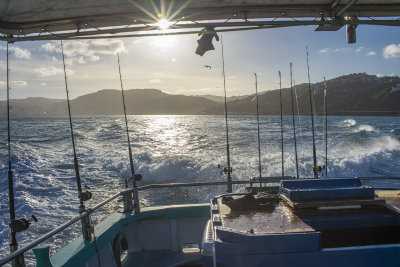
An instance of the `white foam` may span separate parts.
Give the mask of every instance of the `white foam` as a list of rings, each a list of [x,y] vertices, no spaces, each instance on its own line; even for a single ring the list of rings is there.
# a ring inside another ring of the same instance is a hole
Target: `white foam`
[[[355,129],[355,132],[363,132],[361,131],[368,132],[373,132],[377,131],[375,127],[368,125],[364,124],[362,125],[361,125]]]
[[[343,121],[339,124],[343,127],[352,127],[356,125],[358,123],[353,119],[347,119]]]

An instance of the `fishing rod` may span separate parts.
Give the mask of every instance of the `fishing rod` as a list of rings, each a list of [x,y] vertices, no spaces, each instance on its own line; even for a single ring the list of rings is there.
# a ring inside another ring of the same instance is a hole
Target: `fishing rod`
[[[325,77],[324,78],[324,106],[325,130],[325,177],[327,177],[327,170],[328,164],[327,166],[328,158],[328,139],[327,116],[328,112],[327,107],[327,87]]]
[[[10,103],[9,94],[10,89],[9,82],[9,42],[7,42],[7,58],[6,56],[7,64],[7,121],[8,143],[8,176],[9,198],[9,206],[10,218],[11,224],[15,219],[15,211],[14,192],[13,173],[12,169],[11,154],[11,148],[10,125],[10,108],[9,101]],[[16,238],[16,232],[11,227],[11,240],[10,249],[12,253],[18,249],[18,244]]]
[[[293,85],[295,96],[297,111],[298,125],[297,129],[298,129],[297,133],[302,132],[303,132],[303,129],[301,121],[299,105],[298,98],[296,82],[293,78]],[[298,138],[300,143],[303,143],[302,135],[300,134]]]
[[[282,101],[282,86],[281,77],[281,73],[282,72],[278,71],[279,77],[279,82],[280,88],[279,92],[280,98],[280,113],[281,131],[281,151],[282,169],[282,177],[284,177],[284,149],[283,132],[283,118]]]
[[[7,42],[6,49],[7,57],[6,55],[7,73],[7,125],[8,163],[8,179],[9,197],[9,201],[10,225],[11,235],[10,252],[12,253],[18,250],[18,244],[16,236],[17,233],[24,231],[28,229],[32,221],[37,222],[37,218],[32,214],[30,219],[22,218],[16,220],[15,211],[14,183],[13,169],[12,171],[11,148],[11,140],[10,117],[10,83],[9,74],[10,70],[9,65],[9,42]],[[22,252],[19,256],[15,257],[12,261],[12,266],[15,267],[25,266],[24,256]]]
[[[11,253],[18,250],[18,243],[16,237],[17,230],[15,227],[11,227],[16,223],[15,216],[15,209],[14,188],[13,175],[11,157],[11,146],[10,123],[10,108],[9,101],[10,103],[9,93],[10,89],[9,74],[9,42],[7,42],[6,52],[7,52],[6,62],[7,64],[7,122],[8,144],[8,177],[9,199],[10,226],[11,234],[11,238],[10,249]],[[24,259],[22,254],[20,258],[13,261],[12,266],[24,266]]]
[[[61,40],[61,47],[63,67],[64,73],[66,93],[67,103],[68,112],[72,143],[74,160],[74,164],[76,179],[78,190],[78,195],[80,203],[79,212],[84,213],[86,209],[85,208],[84,202],[90,199],[93,195],[88,191],[82,192],[81,180],[78,161],[76,151],[72,120],[71,113],[69,96],[68,83],[67,79],[65,59],[64,52],[64,46]],[[82,231],[84,239],[89,241],[92,240],[91,233],[93,233],[93,228],[90,222],[90,215],[81,218],[82,227]]]
[[[125,122],[127,138],[129,158],[131,171],[131,179],[133,180],[134,198],[134,206],[135,212],[140,212],[139,201],[136,183],[137,181],[141,181],[142,177],[140,174],[135,174],[134,164],[133,160],[133,156],[131,146],[129,131],[128,124],[126,109],[125,98],[124,90],[123,86],[121,70],[119,54],[117,53],[118,64],[121,90],[123,107]],[[126,180],[126,188],[128,188],[128,180]]]
[[[224,53],[224,49],[222,35],[221,36],[222,55],[223,71],[223,75],[224,95],[225,110],[226,132],[226,139],[227,159],[227,167],[224,168],[223,171],[227,176],[228,184],[228,188],[227,192],[230,193],[232,192],[232,176],[231,178],[232,169],[230,165],[230,154],[229,141],[228,120],[227,102],[226,89],[226,81],[225,68]]]
[[[306,46],[307,63],[308,79],[309,94],[310,100],[310,115],[311,121],[312,135],[313,159],[313,170],[314,178],[318,178],[318,174],[321,170],[322,169],[318,168],[317,167],[316,151],[315,142],[314,121],[313,115],[314,116],[313,104],[313,100],[311,86],[310,79],[309,62],[309,58],[308,47]]]
[[[256,102],[257,118],[257,129],[258,147],[258,152],[259,170],[260,190],[262,186],[261,175],[262,170],[261,163],[261,151],[260,140],[260,136],[259,117],[259,105],[258,96],[257,79],[257,75],[258,74],[254,73],[255,79],[256,98]]]
[[[293,88],[292,67],[292,63],[290,63],[290,69],[291,91],[291,97],[292,115],[293,130],[294,140],[294,146],[295,156],[296,172],[296,176],[298,180],[299,178],[298,161],[297,152],[297,148],[296,133],[294,109],[293,94]]]

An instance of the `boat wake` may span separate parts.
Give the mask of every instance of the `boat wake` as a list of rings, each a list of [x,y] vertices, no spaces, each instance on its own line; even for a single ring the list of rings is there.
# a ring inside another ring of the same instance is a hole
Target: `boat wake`
[[[33,224],[29,230],[18,235],[20,247],[78,214],[78,202],[71,144],[66,119],[19,119],[12,122],[12,161],[15,179],[16,213],[18,218],[36,215],[41,223]],[[224,181],[226,177],[217,166],[226,166],[226,141],[221,116],[129,116],[130,130],[136,172],[142,174],[144,180],[139,185],[155,183]],[[400,145],[399,126],[393,118],[358,117],[352,118],[330,117],[328,128],[328,177],[376,176],[396,176],[400,171]],[[130,176],[130,170],[126,137],[123,118],[116,116],[74,119],[78,157],[83,185],[89,187],[94,197],[87,203],[88,207],[109,197],[120,190]],[[258,166],[256,124],[256,116],[235,116],[229,118],[232,174],[234,180],[246,180],[252,177],[258,177]],[[208,202],[213,196],[226,193],[226,186],[207,186],[141,191],[141,202],[142,206]],[[281,176],[280,118],[275,116],[260,116],[262,176]],[[299,169],[301,177],[312,177],[312,144],[310,127],[306,118],[301,118],[302,123],[298,133]],[[4,219],[0,221],[0,256],[8,254],[9,222],[7,179],[0,179],[0,214]],[[285,119],[284,140],[285,175],[295,176],[292,129],[289,116]],[[0,177],[7,177],[6,123],[3,118],[0,128]],[[80,234],[78,223],[73,228],[63,231],[58,238],[49,240],[53,252]],[[323,131],[317,130],[316,140],[318,165],[325,165]],[[93,215],[96,222],[110,212],[121,209],[122,203],[105,206],[101,212]],[[395,182],[382,181],[379,186],[396,186]],[[243,186],[234,186],[235,191],[242,191]],[[32,255],[27,254],[27,261],[32,260]],[[28,122],[31,127],[24,127]]]

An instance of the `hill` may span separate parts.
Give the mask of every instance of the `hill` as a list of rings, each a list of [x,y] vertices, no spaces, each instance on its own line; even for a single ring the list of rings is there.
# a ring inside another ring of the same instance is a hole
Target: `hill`
[[[329,115],[400,115],[400,77],[379,77],[362,73],[341,76],[327,81],[327,106]],[[137,114],[198,115],[224,114],[223,97],[209,95],[199,96],[171,95],[156,89],[133,89],[125,91],[127,115]],[[97,92],[81,96],[71,101],[71,111],[73,115],[118,115],[123,114],[121,91],[113,89],[104,89]],[[11,99],[11,116],[66,116],[67,110],[65,100],[41,98]],[[275,115],[280,114],[279,89],[259,93],[259,106],[260,114]],[[228,98],[228,113],[233,114],[256,114],[254,95],[250,95]],[[309,115],[310,109],[309,84],[299,84],[292,94],[297,94],[297,98],[300,115]],[[324,84],[320,82],[310,85],[314,92],[314,100],[317,113],[322,113],[324,106]],[[292,113],[290,88],[283,88],[282,93],[283,113],[287,115]],[[0,116],[6,116],[6,101],[0,101]],[[296,103],[295,99],[295,113],[297,114]]]
[[[327,81],[327,100],[328,114],[333,115],[395,115],[400,114],[400,77],[379,77],[372,75],[368,75],[364,73],[341,76]],[[280,110],[279,90],[270,90],[259,95],[259,106],[260,114],[274,115],[279,114]],[[254,114],[256,111],[255,102],[253,101],[254,95],[246,98],[228,102],[228,108],[232,113],[241,114]],[[310,114],[310,101],[309,88],[308,84],[299,84],[293,92],[297,97],[300,115],[306,115]],[[324,105],[324,86],[323,81],[315,84],[311,84],[311,87],[314,91],[314,98],[315,108],[318,113],[323,113]],[[291,102],[291,95],[290,88],[284,88],[282,92],[283,113],[287,115],[292,113]],[[297,104],[294,100],[295,112],[297,115]]]

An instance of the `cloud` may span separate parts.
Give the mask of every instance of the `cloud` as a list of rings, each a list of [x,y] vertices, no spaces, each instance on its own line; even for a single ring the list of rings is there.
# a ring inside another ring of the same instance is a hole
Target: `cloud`
[[[365,48],[361,46],[354,51],[358,53],[360,52]]]
[[[176,62],[176,58],[171,58],[172,63],[173,62]]]
[[[89,60],[93,62],[100,60],[100,57],[96,55],[92,55],[94,56],[89,57]]]
[[[388,59],[389,58],[399,58],[400,56],[400,44],[391,44],[383,48],[383,57]]]
[[[14,54],[17,58],[24,59],[31,59],[31,55],[30,51],[26,49],[22,49],[18,47],[12,47],[11,50],[12,52],[13,50]]]
[[[39,84],[42,86],[46,86],[47,84],[48,83],[43,83],[45,82]]]
[[[20,48],[21,47],[15,46],[9,46],[9,51],[14,53],[15,57],[21,59],[31,59],[31,54],[29,50]],[[0,50],[7,50],[6,46],[0,46]]]
[[[125,52],[126,50],[124,44],[122,40],[97,40],[91,41],[83,40],[81,41],[67,42],[64,46],[64,51],[67,56],[95,56],[99,54],[115,54],[121,52]]]
[[[41,50],[48,52],[54,52],[61,53],[61,47],[58,43],[54,42],[50,42],[46,43],[41,46]]]
[[[371,51],[367,53],[366,56],[373,56],[377,55],[377,53],[373,51]]]
[[[28,85],[29,84],[25,81],[10,81],[10,85],[11,89],[13,87],[24,87]],[[4,81],[0,81],[0,86],[4,86],[8,84]]]
[[[319,53],[326,53],[330,50],[327,48],[320,50]]]
[[[148,82],[154,84],[159,84],[163,82],[159,79],[151,79],[153,80],[149,80]]]
[[[63,73],[63,69],[52,66],[48,67],[43,67],[34,69],[34,73],[35,73],[40,77],[49,77],[58,75]],[[67,75],[73,75],[74,73],[72,70],[68,69],[67,70]]]
[[[64,53],[67,57],[66,61],[67,65],[71,65],[75,63],[80,64],[84,64],[88,62],[88,61],[93,62],[100,60],[100,55],[110,55],[122,52],[127,52],[123,40],[95,40],[91,41],[87,40],[79,40],[81,41],[66,42],[64,45]],[[42,49],[49,51],[56,51],[56,49],[52,43],[48,43],[44,45],[43,44]]]
[[[342,53],[352,51],[348,48],[338,48],[334,49],[334,52]]]
[[[377,73],[376,76],[380,78],[383,77],[395,77],[399,75],[395,73],[381,74],[383,73]]]

